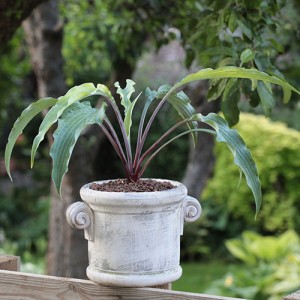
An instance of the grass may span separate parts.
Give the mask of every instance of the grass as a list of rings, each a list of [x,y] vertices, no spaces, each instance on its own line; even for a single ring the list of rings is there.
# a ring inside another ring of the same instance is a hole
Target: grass
[[[209,286],[212,281],[222,278],[229,270],[229,266],[224,263],[225,262],[219,261],[213,261],[211,262],[198,262],[182,263],[181,265],[183,269],[183,274],[181,278],[177,281],[172,284],[172,289],[175,290],[188,292],[199,293],[205,293],[205,291]]]

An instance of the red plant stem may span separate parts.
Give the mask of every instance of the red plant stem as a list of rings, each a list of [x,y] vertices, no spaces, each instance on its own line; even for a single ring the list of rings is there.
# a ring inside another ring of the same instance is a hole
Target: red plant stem
[[[160,148],[153,153],[145,163],[142,168],[137,177],[137,180],[141,178],[147,167],[152,160],[163,148],[176,139],[181,137],[192,132],[197,132],[201,131],[202,132],[206,132],[215,135],[216,133],[215,131],[207,129],[199,128],[195,128],[197,129],[192,129],[184,132],[174,137],[161,146]]]
[[[147,149],[144,154],[140,157],[136,167],[138,173],[141,168],[142,163],[148,155],[156,149],[161,141],[167,137],[175,130],[182,125],[190,122],[194,122],[194,120],[186,119],[179,122],[174,125],[166,132],[155,142],[154,142],[152,146]]]
[[[100,127],[108,139],[110,141],[116,152],[120,158],[124,169],[126,174],[126,177],[129,178],[131,177],[131,173],[129,169],[128,170],[128,165],[122,148],[120,147],[119,142],[120,141],[116,142],[115,140],[104,125],[100,123]]]
[[[146,115],[147,111],[147,109],[144,109],[141,117],[139,125],[138,132],[137,142],[135,155],[133,164],[133,168],[135,171],[139,160],[140,155],[142,150],[141,145],[142,132]]]
[[[157,114],[161,108],[164,103],[167,101],[168,92],[163,99],[159,102],[156,108],[150,118],[148,122],[144,132],[140,141],[138,141],[135,157],[135,164],[139,164],[140,158],[143,147],[147,136],[154,120]],[[139,169],[137,165],[134,165],[135,169]]]
[[[110,103],[113,109],[118,121],[121,131],[123,138],[126,151],[127,158],[127,162],[126,163],[127,167],[130,171],[130,175],[131,174],[133,173],[132,162],[132,157],[131,146],[129,140],[127,136],[126,131],[122,117],[118,108],[115,102],[109,98],[108,97],[104,98]],[[128,179],[131,179],[131,176],[129,176]]]
[[[122,147],[119,139],[116,133],[114,128],[111,123],[107,117],[105,117],[104,121],[105,123],[108,127],[110,131],[110,133],[113,139],[117,145],[119,150],[127,164],[127,161]]]

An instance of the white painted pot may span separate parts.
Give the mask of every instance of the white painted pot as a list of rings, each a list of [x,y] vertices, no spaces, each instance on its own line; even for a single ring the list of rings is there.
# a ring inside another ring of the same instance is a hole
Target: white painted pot
[[[183,221],[192,222],[199,218],[201,211],[201,206],[197,200],[188,196],[186,187],[178,182],[170,181],[176,188],[164,191],[152,192],[132,192],[128,193],[95,191],[89,188],[91,184],[84,185],[79,192],[84,202],[77,202],[68,207],[66,214],[68,222],[73,227],[85,230],[85,236],[88,241],[89,265],[87,269],[87,275],[93,282],[111,286],[142,287],[166,284],[176,280],[182,275],[182,270],[179,264],[180,254],[180,236],[183,232]]]

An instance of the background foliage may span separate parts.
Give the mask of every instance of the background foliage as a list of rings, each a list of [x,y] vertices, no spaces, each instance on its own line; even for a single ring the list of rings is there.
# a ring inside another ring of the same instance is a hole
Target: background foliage
[[[183,253],[185,257],[191,259],[201,256],[210,256],[212,252],[223,255],[225,250],[223,246],[224,240],[238,235],[245,230],[252,230],[264,234],[278,234],[290,229],[300,232],[299,214],[300,208],[299,204],[300,192],[298,185],[300,178],[299,168],[300,160],[300,132],[289,128],[283,123],[270,121],[263,116],[243,113],[237,128],[246,141],[258,166],[263,192],[263,205],[256,221],[254,215],[255,208],[253,204],[251,193],[248,189],[243,177],[239,184],[239,170],[231,164],[232,158],[223,144],[215,144],[215,155],[216,159],[213,177],[209,181],[201,197],[203,208],[203,215],[197,226],[186,226],[186,231],[183,237],[184,248]],[[193,239],[194,235],[200,238]]]
[[[223,211],[219,217],[224,220],[224,228],[232,228],[232,231],[237,230],[250,228],[262,233],[278,233],[290,229],[295,229],[297,232],[300,228],[298,214],[299,208],[300,191],[297,184],[300,179],[300,175],[298,171],[300,166],[300,133],[292,129],[288,129],[283,123],[277,123],[271,122],[263,116],[256,116],[248,114],[243,114],[239,123],[236,127],[244,137],[251,150],[259,170],[263,193],[263,204],[259,216],[255,222],[252,212],[253,206],[250,193],[249,194],[243,179],[238,187],[239,171],[229,163],[231,159],[222,145],[216,145],[215,151],[216,159],[215,169],[213,178],[209,182],[202,196],[203,201],[209,199],[211,207],[217,206],[222,208]]]
[[[61,15],[64,20],[64,40],[63,51],[65,62],[65,74],[68,85],[79,84],[86,81],[105,82],[112,78],[116,71],[136,70],[136,81],[146,81],[150,87],[155,88],[164,81],[173,80],[167,76],[148,75],[148,71],[156,68],[154,62],[144,64],[146,69],[137,68],[145,62],[145,56],[172,40],[176,40],[185,49],[185,64],[192,67],[196,65],[213,67],[227,65],[253,67],[285,77],[296,87],[300,86],[299,77],[300,2],[295,0],[260,0],[250,1],[242,0],[214,1],[202,0],[173,1],[171,6],[165,1],[150,0],[140,2],[134,1],[79,0],[61,2]],[[243,181],[237,189],[239,175],[230,156],[221,144],[216,147],[217,160],[214,176],[202,197],[204,209],[200,223],[186,225],[182,251],[184,259],[213,259],[220,253],[224,259],[225,247],[223,241],[236,236],[245,230],[253,230],[263,234],[278,234],[288,229],[299,230],[299,193],[297,187],[299,180],[299,133],[281,124],[274,124],[261,117],[242,115],[239,129],[247,142],[258,164],[263,186],[264,202],[261,213],[255,223],[251,197]],[[44,157],[43,150],[37,154],[39,166],[33,172],[25,173],[28,166],[24,161],[29,161],[28,145],[36,131],[39,119],[35,121],[18,142],[20,146],[14,153],[14,171],[20,180],[13,188],[8,182],[0,161],[0,247],[7,252],[44,258],[46,250],[49,185],[49,171],[50,161]],[[1,96],[0,103],[0,150],[1,158],[7,137],[7,133],[16,117],[36,96],[36,82],[31,70],[22,31],[20,29],[0,57]],[[251,85],[239,80],[233,87],[232,92],[221,96],[221,92],[229,89],[231,82],[221,81],[210,82],[208,99],[222,101],[222,110],[232,124],[239,119],[239,109],[254,113],[268,113],[275,120],[280,120],[299,131],[300,125],[300,111],[298,98],[293,97],[287,106],[281,104],[282,94],[276,90],[264,97],[251,90]],[[150,165],[149,177],[159,177],[159,171],[169,169],[167,176],[178,179],[182,177],[187,158],[188,140],[179,140],[171,149],[166,149],[159,158]],[[155,127],[159,130],[172,115],[167,106]],[[166,62],[160,63],[160,69],[166,71],[171,78],[178,69]],[[107,152],[97,164],[115,160],[111,155],[111,151],[106,146]],[[179,77],[187,71],[182,66]],[[110,164],[109,170],[114,173],[120,166],[112,169]],[[159,133],[153,132],[153,138]],[[39,187],[33,190],[32,185]],[[143,53],[143,61],[139,60]],[[91,140],[89,147],[94,145]],[[262,105],[257,104],[262,99]]]
[[[278,237],[262,236],[252,232],[245,231],[240,239],[232,239],[227,241],[226,245],[231,254],[242,262],[239,267],[234,269],[223,278],[213,283],[207,292],[214,294],[215,293],[235,297],[241,297],[256,300],[280,300],[286,295],[295,291],[300,288],[300,244],[298,235],[293,231],[287,231]]]

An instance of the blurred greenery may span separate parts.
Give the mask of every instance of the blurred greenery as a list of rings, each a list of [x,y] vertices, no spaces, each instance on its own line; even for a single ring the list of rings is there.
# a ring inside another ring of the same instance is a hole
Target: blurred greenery
[[[300,158],[300,132],[289,128],[284,123],[271,121],[262,116],[258,116],[251,114],[243,113],[237,128],[246,141],[258,166],[263,192],[263,203],[259,215],[255,221],[254,214],[255,210],[251,193],[248,189],[244,177],[239,183],[239,170],[231,164],[232,158],[223,144],[215,144],[215,155],[216,159],[213,176],[209,181],[201,196],[201,201],[203,209],[203,213],[199,221],[193,224],[185,226],[185,230],[182,240],[182,258],[190,260],[202,258],[222,257],[226,256],[226,250],[224,244],[225,240],[239,235],[243,230],[253,230],[262,234],[272,234],[276,235],[291,229],[300,232],[299,214],[300,208],[299,204],[300,192],[298,185],[300,178],[299,168]]]
[[[296,87],[300,87],[300,50],[299,46],[300,34],[300,1],[268,0],[247,1],[243,0],[214,1],[204,0],[173,1],[171,6],[168,2],[153,0],[138,2],[134,1],[70,0],[60,2],[61,15],[65,22],[63,52],[65,63],[64,67],[67,84],[71,85],[89,81],[96,83],[110,81],[117,71],[122,71],[122,59],[135,71],[135,80],[141,88],[148,86],[155,88],[160,84],[182,77],[186,71],[182,62],[178,65],[166,61],[155,66],[155,61],[148,60],[150,55],[161,46],[175,39],[184,48],[186,66],[200,65],[204,67],[231,65],[255,66],[261,70],[285,77]],[[216,149],[217,160],[214,175],[202,197],[203,214],[197,223],[185,225],[182,241],[182,259],[194,260],[202,259],[206,262],[183,264],[184,276],[174,284],[174,288],[202,293],[214,278],[221,277],[230,269],[234,275],[239,266],[228,267],[226,259],[230,259],[223,242],[229,238],[235,237],[245,230],[252,230],[265,234],[277,235],[289,229],[300,230],[299,211],[299,149],[300,143],[299,132],[290,129],[280,123],[272,123],[263,118],[242,113],[240,123],[237,127],[249,146],[258,165],[263,187],[263,206],[256,222],[254,218],[254,209],[248,189],[243,180],[237,189],[239,174],[233,163],[230,154],[219,144]],[[22,255],[22,260],[31,268],[30,261],[39,266],[37,272],[42,272],[47,246],[47,232],[49,201],[49,160],[44,157],[43,150],[38,153],[38,167],[28,173],[29,154],[26,146],[36,132],[39,122],[39,117],[18,140],[19,146],[14,153],[14,173],[16,180],[13,186],[8,182],[0,161],[0,251],[12,254]],[[1,91],[0,112],[0,158],[7,138],[7,134],[17,116],[36,96],[36,80],[32,72],[22,30],[19,30],[0,57],[0,87]],[[272,100],[259,106],[259,95],[252,90],[250,85],[241,80],[231,97],[220,97],[221,93],[231,83],[221,80],[211,82],[207,98],[222,100],[222,110],[233,124],[239,119],[237,107],[247,112],[260,113],[269,112],[270,106],[276,105],[270,115],[272,119],[284,122],[291,128],[300,130],[300,114],[299,99],[293,96],[289,104],[282,105],[282,94],[275,88]],[[187,138],[177,141],[150,164],[146,177],[161,177],[161,169],[167,178],[182,179],[187,159],[189,145]],[[155,139],[160,130],[164,131],[172,112],[166,106],[151,133],[149,144]],[[258,276],[269,271],[266,264],[258,269],[258,274],[238,275],[242,280],[248,276]],[[105,147],[106,155],[101,162],[114,161],[109,147]],[[298,260],[284,264],[293,271],[292,265],[298,266]],[[233,276],[222,278],[222,283],[231,284]],[[230,109],[234,113],[229,116]]]
[[[249,231],[243,233],[241,239],[234,239],[227,241],[226,246],[232,255],[244,263],[223,278],[212,283],[206,292],[210,293],[235,297],[241,297],[256,300],[281,300],[284,296],[293,292],[300,288],[300,243],[299,236],[293,231],[288,231],[278,237],[262,236]]]
[[[259,171],[263,194],[263,204],[256,222],[253,216],[254,207],[251,201],[251,196],[246,187],[245,180],[238,184],[239,173],[237,169],[229,164],[231,157],[226,152],[224,145],[216,145],[215,150],[216,161],[213,179],[209,181],[205,190],[202,196],[202,200],[210,202],[210,211],[215,207],[218,207],[214,215],[225,221],[219,229],[229,230],[229,235],[238,234],[241,230],[250,229],[254,229],[262,233],[278,233],[290,229],[300,230],[300,225],[298,216],[300,208],[299,206],[300,192],[298,185],[300,178],[299,168],[300,166],[300,134],[297,130],[290,129],[283,123],[269,121],[263,116],[257,116],[249,114],[242,114],[240,122],[236,127],[244,138],[251,151]],[[222,212],[219,211],[222,206]]]

